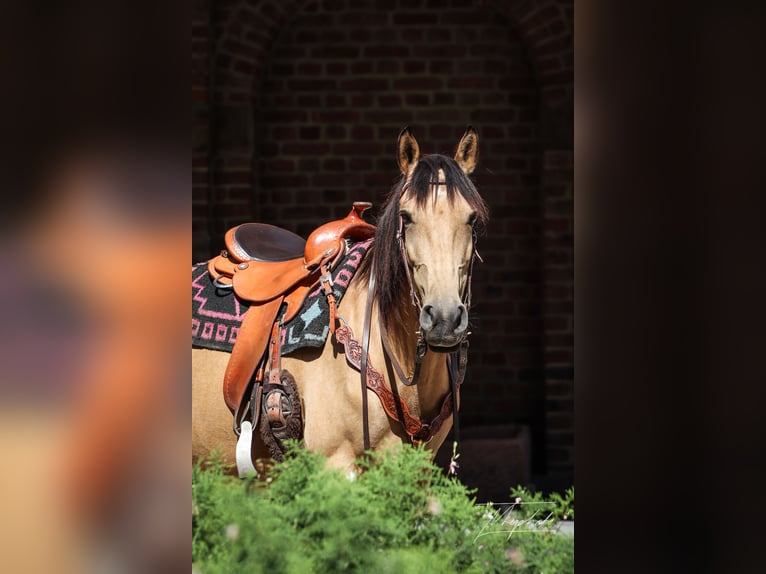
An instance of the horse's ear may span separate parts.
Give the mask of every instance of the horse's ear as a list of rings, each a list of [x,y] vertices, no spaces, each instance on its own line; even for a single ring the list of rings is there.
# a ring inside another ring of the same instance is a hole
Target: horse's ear
[[[409,175],[416,165],[420,157],[420,153],[418,144],[411,132],[409,127],[405,127],[400,133],[398,138],[397,153],[397,159],[401,171],[405,176]]]
[[[476,167],[478,154],[478,135],[476,131],[472,126],[468,126],[457,147],[454,158],[463,171],[467,174],[471,174]]]

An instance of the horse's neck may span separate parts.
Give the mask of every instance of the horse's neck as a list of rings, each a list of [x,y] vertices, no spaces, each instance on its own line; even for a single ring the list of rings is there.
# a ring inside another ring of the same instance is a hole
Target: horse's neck
[[[396,376],[394,370],[389,368],[386,378],[389,385],[395,383],[401,397],[406,400],[410,409],[422,417],[430,419],[439,412],[445,396],[449,390],[449,383],[446,365],[446,355],[428,350],[423,358],[418,381],[416,386],[405,386]],[[410,307],[405,314],[405,319],[401,324],[393,325],[386,331],[395,359],[410,380],[414,371],[419,325],[419,319],[414,307]],[[375,308],[372,321],[377,321],[382,330],[383,324]],[[411,305],[407,294],[406,304]]]

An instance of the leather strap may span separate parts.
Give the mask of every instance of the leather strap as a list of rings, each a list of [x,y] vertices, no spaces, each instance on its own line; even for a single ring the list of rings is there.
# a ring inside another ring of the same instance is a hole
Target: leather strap
[[[393,420],[401,424],[413,444],[426,443],[437,433],[445,421],[452,413],[452,392],[446,394],[439,413],[428,423],[419,418],[413,417],[409,412],[406,402],[397,401],[391,390],[386,386],[384,376],[376,370],[368,360],[366,371],[366,387],[377,395],[387,415]],[[362,345],[356,340],[350,327],[344,323],[336,331],[336,338],[339,343],[344,345],[347,361],[353,366],[361,370],[361,363]]]
[[[466,281],[466,291],[464,295],[464,304],[467,310],[471,308],[472,293],[471,289],[473,268],[475,259],[478,258],[480,262],[484,262],[477,250],[477,234],[475,228],[472,232],[472,252],[468,271]]]
[[[282,389],[281,376],[281,347],[279,333],[279,329],[281,321],[278,317],[272,325],[269,356],[269,383],[265,385],[263,390],[266,397],[266,403],[264,407],[270,427],[283,427],[285,422],[282,410],[281,397],[279,394],[270,393],[273,389]]]
[[[239,330],[237,340],[232,351],[225,373],[223,386],[225,402],[232,412],[236,411],[245,394],[257,365],[264,355],[273,323],[281,305],[284,297],[279,297],[262,305],[250,307],[245,315]]]
[[[407,378],[392,351],[385,329],[381,324],[381,340],[386,354],[399,378],[405,386],[412,386],[417,384],[419,377],[422,360],[426,352],[427,346],[420,331],[416,351],[415,362],[412,379]]]
[[[397,234],[396,236],[402,260],[409,286],[412,305],[420,312],[422,308],[421,302],[417,294],[411,272],[409,262],[409,258],[406,251],[405,232],[402,215],[400,213],[399,218]]]
[[[333,283],[331,274],[325,263],[321,267],[322,274],[320,278],[320,282],[327,300],[329,309],[329,325],[330,333],[334,334],[336,326],[336,313],[337,303],[332,289]]]
[[[460,432],[458,411],[459,407],[459,391],[464,379],[467,363],[468,340],[464,340],[461,344],[459,349],[456,353],[451,353],[448,359],[448,368],[451,390],[453,396],[455,400],[453,400],[453,439],[455,443],[460,443]]]
[[[279,334],[280,318],[275,318],[271,329],[269,355],[269,384],[280,384],[281,364],[281,347]]]
[[[361,350],[360,370],[362,401],[363,446],[364,451],[370,450],[369,422],[367,388],[368,388],[367,374],[369,366],[368,361],[368,356],[372,311],[375,289],[375,266],[373,261],[368,286],[368,291],[364,319]]]
[[[240,435],[242,424],[247,419],[248,411],[252,425],[257,428],[260,412],[260,403],[262,391],[263,375],[263,360],[259,365],[254,378],[234,413],[233,428],[234,433],[238,436]],[[249,391],[249,398],[246,397]]]

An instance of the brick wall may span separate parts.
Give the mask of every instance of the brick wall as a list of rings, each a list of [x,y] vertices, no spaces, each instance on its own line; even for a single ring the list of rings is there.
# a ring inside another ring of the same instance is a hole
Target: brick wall
[[[370,200],[378,206],[398,175],[393,153],[400,128],[410,124],[423,152],[451,153],[468,123],[480,134],[480,163],[473,179],[490,206],[492,222],[478,247],[486,263],[476,266],[474,329],[463,410],[464,425],[517,421],[531,424],[536,468],[571,466],[571,276],[571,186],[559,197],[553,189],[571,180],[571,163],[561,160],[571,148],[572,66],[571,3],[495,2],[412,0],[405,2],[366,0],[250,1],[199,0],[195,7],[192,53],[196,118],[193,163],[195,261],[219,251],[224,230],[246,220],[268,221],[305,235],[319,223],[345,215],[353,200]]]
[[[546,436],[547,440],[546,459],[550,469],[566,469],[573,465],[574,426],[573,413],[573,367],[574,363],[573,286],[573,150],[548,150],[543,155],[542,195],[543,207],[543,234],[542,238],[543,260],[543,356],[545,387]]]

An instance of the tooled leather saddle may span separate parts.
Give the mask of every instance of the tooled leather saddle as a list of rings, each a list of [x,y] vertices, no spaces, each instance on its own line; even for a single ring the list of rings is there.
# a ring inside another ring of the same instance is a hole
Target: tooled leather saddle
[[[269,399],[269,390],[281,388],[279,325],[292,319],[301,308],[307,294],[320,283],[329,303],[331,333],[335,328],[335,300],[332,290],[331,272],[345,256],[348,242],[362,241],[375,235],[375,227],[363,220],[363,213],[372,206],[370,202],[355,202],[346,218],[327,223],[314,230],[305,241],[299,236],[285,229],[262,223],[246,223],[230,229],[225,236],[226,249],[208,263],[209,272],[218,288],[232,288],[237,296],[251,303],[241,325],[224,375],[223,393],[226,404],[234,414],[234,432],[239,435],[245,404],[260,405],[262,394],[267,397],[264,410],[270,422],[278,425],[284,423],[283,394],[276,393]],[[252,426],[256,426],[260,408],[253,408]],[[248,389],[252,389],[252,397],[246,397]],[[268,367],[268,382],[263,380]]]

